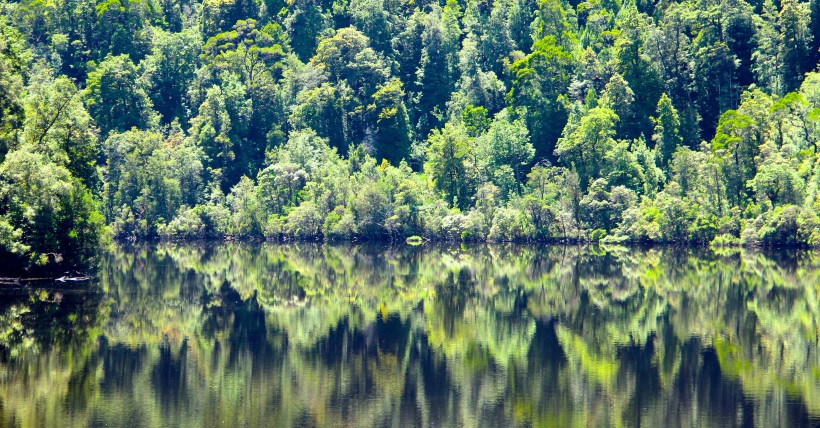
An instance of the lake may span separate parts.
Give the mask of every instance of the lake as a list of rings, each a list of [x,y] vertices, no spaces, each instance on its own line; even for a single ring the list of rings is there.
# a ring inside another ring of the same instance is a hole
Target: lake
[[[544,246],[443,246],[220,243],[193,245],[114,246],[99,260],[92,284],[54,283],[32,287],[4,286],[0,292],[0,426],[151,426],[561,426],[814,426],[820,424],[820,254],[807,252],[710,251],[705,249]]]

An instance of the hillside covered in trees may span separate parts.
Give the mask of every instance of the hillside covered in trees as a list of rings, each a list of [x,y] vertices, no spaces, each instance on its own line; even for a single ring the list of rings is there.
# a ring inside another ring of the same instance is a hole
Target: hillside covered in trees
[[[814,72],[820,58],[820,0],[690,0],[679,2],[664,0],[385,0],[1,0],[0,21],[0,244],[6,252],[42,262],[48,253],[84,254],[108,234],[116,239],[242,237],[277,239],[378,239],[414,236],[451,240],[592,240],[779,245],[820,245],[820,156],[820,74]]]

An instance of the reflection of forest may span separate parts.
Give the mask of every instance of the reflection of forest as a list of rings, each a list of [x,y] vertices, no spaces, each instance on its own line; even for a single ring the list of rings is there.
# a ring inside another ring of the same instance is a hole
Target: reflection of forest
[[[0,316],[0,425],[43,426],[126,425],[141,426],[242,425],[405,425],[498,425],[503,421],[529,426],[682,425],[803,425],[820,420],[820,299],[820,257],[808,252],[777,261],[753,251],[725,254],[668,248],[645,251],[618,248],[450,247],[425,248],[309,245],[250,245],[180,246],[164,244],[154,248],[115,248],[101,262],[98,287],[93,290],[29,290],[4,296]]]

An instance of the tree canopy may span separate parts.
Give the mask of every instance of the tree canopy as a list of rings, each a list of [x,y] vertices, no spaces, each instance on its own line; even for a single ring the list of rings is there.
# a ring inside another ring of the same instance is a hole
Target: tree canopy
[[[96,231],[102,218],[115,238],[190,238],[208,236],[329,239],[422,237],[450,240],[546,240],[553,239],[806,245],[820,245],[818,143],[820,139],[819,8],[816,1],[631,2],[543,0],[350,1],[290,0],[34,1],[0,2],[0,157],[4,192],[0,201],[5,251],[35,260],[72,244],[81,233],[55,229],[58,214]],[[26,190],[15,187],[30,171],[41,171],[48,183]],[[298,161],[308,140],[322,161]],[[49,231],[33,225],[51,215]]]

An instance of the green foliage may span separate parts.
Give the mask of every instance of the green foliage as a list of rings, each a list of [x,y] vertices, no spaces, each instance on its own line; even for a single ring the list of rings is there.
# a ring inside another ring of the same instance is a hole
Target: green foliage
[[[147,129],[155,123],[155,114],[152,109],[152,104],[142,84],[138,79],[138,71],[127,55],[107,56],[88,76],[85,98],[89,112],[99,127],[102,135],[106,137],[109,133],[127,131],[134,127],[141,129]]]
[[[114,237],[151,237],[156,235],[161,227],[174,218],[180,208],[184,206],[193,206],[198,201],[197,196],[202,185],[203,165],[201,151],[180,134],[172,134],[166,139],[158,133],[133,130],[122,133],[113,134],[106,140],[104,150],[108,161],[104,169],[105,187],[102,195],[105,216],[112,226]]]
[[[387,160],[394,165],[398,165],[401,161],[409,158],[412,139],[412,130],[410,126],[408,114],[403,100],[405,96],[401,82],[398,78],[394,78],[381,87],[372,95],[373,103],[370,107],[376,115],[376,157]]]
[[[634,94],[634,105],[630,106],[634,114],[620,119],[625,122],[621,125],[630,129],[625,137],[636,138],[642,134],[647,137],[652,134],[652,124],[650,118],[655,111],[659,99],[661,95],[661,83],[657,65],[653,63],[646,53],[646,43],[643,29],[649,26],[649,17],[639,12],[634,5],[627,5],[618,13],[617,22],[620,32],[614,46],[615,64],[626,85]],[[617,115],[622,113],[616,110]],[[622,98],[619,102],[625,102]]]
[[[9,146],[16,142],[16,135],[24,119],[24,113],[21,96],[28,63],[28,53],[25,49],[22,40],[23,36],[7,23],[7,19],[4,14],[0,14],[0,154],[4,155],[9,150]]]
[[[116,56],[127,55],[133,60],[138,60],[146,54],[150,43],[150,25],[158,16],[158,5],[146,0],[104,0],[97,3],[94,9],[96,15],[94,40],[96,47],[102,52],[102,56],[112,55]]]
[[[46,154],[51,161],[67,168],[73,176],[79,178],[87,186],[93,188],[98,184],[96,165],[99,152],[97,144],[97,129],[94,128],[82,102],[81,94],[70,80],[63,76],[54,78],[48,69],[37,70],[30,80],[23,102],[25,116],[21,141]]]
[[[226,197],[226,202],[231,214],[228,229],[230,235],[242,236],[249,237],[262,236],[264,228],[265,222],[264,212],[259,199],[256,195],[256,187],[250,178],[243,176]]]
[[[294,51],[301,61],[306,62],[312,57],[315,52],[319,37],[328,24],[328,16],[323,12],[321,2],[316,0],[294,0],[288,3],[287,16],[284,22]]]
[[[148,93],[154,107],[161,116],[163,123],[169,123],[176,119],[183,123],[187,123],[188,115],[188,106],[186,100],[189,86],[192,82],[199,62],[198,57],[200,49],[200,34],[191,29],[176,33],[156,32],[153,39],[151,52],[141,64],[143,70],[142,79],[148,82]]]
[[[285,44],[284,34],[279,24],[268,24],[259,30],[257,20],[250,19],[237,21],[232,31],[221,33],[209,38],[202,48],[202,60],[219,70],[226,70],[242,76],[244,82],[249,85],[253,85],[262,74],[271,72],[271,68],[276,68],[280,60],[284,55],[283,44]]]
[[[542,158],[551,156],[567,118],[565,110],[559,100],[559,96],[564,94],[569,83],[573,60],[570,54],[562,46],[557,45],[554,37],[548,36],[533,44],[533,52],[512,64],[510,70],[513,77],[510,91],[507,96],[509,104],[518,112],[522,110],[528,127],[532,133],[537,156]]]
[[[664,93],[658,102],[657,111],[657,117],[653,119],[655,126],[655,131],[652,138],[657,148],[660,156],[659,161],[662,167],[666,168],[671,159],[673,154],[683,143],[683,139],[680,132],[680,128],[681,124],[678,112],[672,104],[671,99]]]
[[[499,208],[493,218],[492,224],[487,239],[491,241],[519,241],[527,239],[532,236],[532,229],[527,217],[522,211],[508,208]]]
[[[577,169],[583,190],[587,187],[591,181],[598,177],[605,176],[608,171],[604,160],[607,153],[613,149],[616,143],[614,139],[615,133],[615,126],[619,119],[617,115],[610,109],[606,107],[595,107],[579,118],[577,123],[570,121],[564,129],[564,134],[556,146],[555,153],[561,162],[567,165],[572,165]]]
[[[516,189],[521,189],[518,185],[523,178],[521,172],[532,160],[535,154],[535,150],[529,140],[529,133],[523,120],[511,121],[508,114],[504,111],[496,116],[486,133],[480,136],[476,142],[476,149],[484,159],[480,166],[485,169],[485,174],[491,177],[504,166],[512,169],[514,182]],[[501,186],[497,181],[495,184]]]
[[[820,220],[815,213],[794,205],[783,205],[747,221],[741,238],[744,243],[771,246],[794,246],[807,244],[815,246],[819,244],[820,236]]]
[[[70,174],[59,178],[86,186],[116,238],[162,236],[175,239],[234,236],[275,239],[398,239],[412,235],[445,240],[593,240],[708,242],[720,235],[773,246],[778,238],[760,238],[754,229],[777,223],[782,207],[794,206],[813,214],[820,208],[820,78],[811,71],[817,63],[817,1],[682,3],[532,0],[417,2],[357,0],[158,0],[54,1],[25,0],[0,6],[0,158],[23,147]],[[23,231],[9,221],[2,234],[9,243]],[[788,242],[807,246],[815,241],[805,232]]]
[[[0,167],[0,210],[4,213],[0,217],[0,244],[5,252],[27,256],[32,260],[42,260],[46,253],[58,253],[73,261],[94,253],[102,231],[103,221],[89,190],[80,180],[72,176],[69,170],[63,166],[50,162],[47,155],[39,151],[30,144],[25,144],[9,153]]]
[[[435,188],[443,193],[446,201],[451,201],[453,205],[466,209],[472,196],[470,183],[471,179],[469,160],[470,160],[470,148],[466,131],[462,126],[447,123],[442,131],[435,130],[430,136],[428,141],[427,156],[428,160],[425,164],[426,172],[433,181]]]

